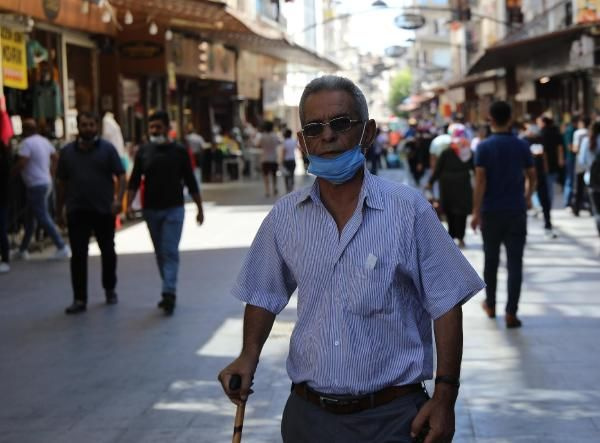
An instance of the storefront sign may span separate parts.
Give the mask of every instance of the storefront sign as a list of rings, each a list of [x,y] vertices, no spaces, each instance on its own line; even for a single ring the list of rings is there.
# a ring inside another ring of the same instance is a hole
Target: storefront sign
[[[61,0],[42,0],[42,4],[45,14],[48,19],[53,21],[58,17],[60,10]]]
[[[122,55],[128,58],[139,59],[149,59],[157,57],[162,54],[163,48],[160,44],[150,41],[133,41],[121,44],[119,48]]]
[[[28,88],[27,69],[27,60],[24,34],[5,27],[0,27],[0,43],[2,54],[1,60],[2,62],[2,73],[4,86],[24,90]]]

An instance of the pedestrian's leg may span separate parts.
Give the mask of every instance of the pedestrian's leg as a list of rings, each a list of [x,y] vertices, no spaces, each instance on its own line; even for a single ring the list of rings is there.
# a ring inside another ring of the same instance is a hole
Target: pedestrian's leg
[[[555,185],[557,178],[557,174],[555,173],[548,173],[546,179],[548,196],[549,208],[551,209],[553,205],[554,195],[555,189]]]
[[[21,241],[19,248],[19,253],[26,253],[29,247],[34,230],[35,224],[35,219],[33,207],[33,195],[28,187],[26,195],[26,199],[27,201],[25,211],[26,211],[24,221],[24,234]]]
[[[273,191],[274,195],[278,195],[277,178],[277,164],[275,163],[271,165],[271,175],[273,183]]]
[[[551,216],[551,207],[549,190],[551,185],[549,180],[548,180],[543,176],[541,176],[537,184],[537,192],[540,203],[541,204],[544,217],[544,226],[546,230],[552,229]]]
[[[31,188],[33,195],[34,204],[32,206],[34,213],[34,215],[38,222],[45,230],[52,240],[58,250],[62,250],[65,246],[65,244],[49,214],[48,209],[48,197],[50,193],[50,186],[36,186]]]
[[[571,199],[573,191],[574,180],[574,176],[575,158],[570,152],[566,159],[565,172],[565,182],[563,192],[563,201],[565,208],[571,204]]]
[[[8,212],[6,206],[0,206],[0,258],[1,262],[5,263],[9,263],[10,259],[10,249],[8,235]]]
[[[464,248],[464,239],[466,230],[467,216],[466,214],[455,214],[455,223],[456,235],[459,241],[459,245]]]
[[[177,281],[179,262],[179,242],[180,242],[184,218],[184,206],[168,209],[167,214],[161,228],[161,247],[163,259],[163,292],[172,294],[176,294]]]
[[[161,248],[162,244],[162,227],[164,220],[164,211],[145,209],[144,208],[143,213],[154,248],[155,252],[155,256],[161,279],[164,280],[163,265],[163,253]]]
[[[489,308],[495,311],[497,280],[497,274],[499,263],[500,249],[502,238],[502,219],[495,219],[495,215],[484,214],[481,228],[482,232],[484,255],[484,280],[486,284],[486,303]]]
[[[72,212],[67,215],[68,231],[72,252],[70,261],[71,279],[74,297],[74,301],[83,305],[87,304],[87,271],[88,249],[89,242],[92,230],[92,221],[90,215],[84,212]]]
[[[507,283],[508,297],[506,308],[506,314],[516,315],[520,296],[522,280],[523,256],[526,239],[526,214],[511,218],[509,228],[504,239],[507,255],[507,263],[508,279]]]
[[[454,239],[459,238],[457,235],[457,227],[456,223],[457,219],[456,214],[446,211],[446,215],[448,226],[448,232],[451,238]]]
[[[116,272],[117,260],[114,241],[115,231],[115,217],[111,214],[94,214],[94,230],[97,242],[101,252],[102,268],[102,281],[103,287],[107,294],[113,292],[116,286],[117,280]]]
[[[581,209],[583,205],[584,197],[585,186],[584,177],[585,173],[578,173],[576,176],[575,200],[572,208],[574,215],[578,216]]]

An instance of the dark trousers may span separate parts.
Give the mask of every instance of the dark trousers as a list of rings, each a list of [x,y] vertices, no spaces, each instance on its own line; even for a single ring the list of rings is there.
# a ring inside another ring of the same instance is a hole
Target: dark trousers
[[[584,204],[585,198],[586,187],[584,179],[585,173],[577,173],[575,182],[574,201],[572,205],[573,212],[578,215],[580,210],[582,209]]]
[[[424,392],[410,394],[400,397],[389,403],[378,407],[351,414],[339,415],[328,412],[311,403],[292,392],[286,404],[283,414],[281,428],[283,443],[307,443],[322,442],[335,443],[358,442],[376,442],[380,443],[403,442],[410,443],[414,442],[410,435],[411,424],[418,411],[429,398]]]
[[[485,258],[484,271],[484,280],[486,284],[486,301],[489,307],[494,307],[496,303],[497,275],[500,255],[500,248],[503,243],[506,249],[508,278],[507,286],[508,292],[508,299],[505,311],[511,314],[517,313],[522,281],[523,256],[527,230],[527,217],[525,212],[491,212],[482,214],[482,226],[483,246]]]
[[[8,228],[8,210],[7,206],[0,205],[0,257],[2,262],[9,263],[9,251]]]
[[[294,185],[294,174],[296,166],[295,160],[286,160],[282,163],[286,171],[285,174],[285,179],[286,191],[289,192],[293,191]]]
[[[543,212],[545,229],[552,229],[551,216],[551,197],[548,180],[546,175],[538,173],[537,187],[536,190],[541,207]]]
[[[451,213],[446,213],[446,219],[447,217],[449,235],[454,239],[463,240],[465,235],[467,215],[463,214]]]
[[[72,253],[70,264],[72,285],[75,300],[85,303],[87,302],[87,275],[88,245],[93,231],[101,252],[102,272],[102,283],[105,291],[110,291],[115,289],[117,281],[116,272],[117,259],[114,246],[115,224],[115,216],[111,214],[105,214],[89,211],[73,211],[67,215],[69,237]]]

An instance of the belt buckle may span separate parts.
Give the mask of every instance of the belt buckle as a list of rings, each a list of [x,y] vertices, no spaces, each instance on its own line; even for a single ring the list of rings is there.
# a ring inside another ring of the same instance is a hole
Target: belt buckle
[[[342,400],[322,395],[319,395],[319,400],[320,406],[324,408],[328,406],[338,406],[343,405],[344,402]]]
[[[329,406],[343,406],[354,405],[359,403],[359,399],[348,399],[348,400],[337,398],[330,397],[322,395],[319,395],[319,402],[321,407],[325,408]]]

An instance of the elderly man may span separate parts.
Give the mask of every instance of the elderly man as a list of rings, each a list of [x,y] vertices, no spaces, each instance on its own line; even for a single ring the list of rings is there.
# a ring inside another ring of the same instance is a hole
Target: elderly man
[[[245,309],[243,347],[240,356],[219,373],[219,379],[227,395],[236,404],[246,401],[262,348],[277,314],[286,306],[292,293],[298,288],[298,319],[291,338],[287,367],[293,386],[282,418],[282,435],[285,443],[338,441],[367,442],[409,441],[427,433],[426,443],[450,441],[454,432],[454,406],[458,393],[462,348],[462,304],[485,286],[445,231],[431,206],[416,190],[372,176],[365,167],[365,151],[375,138],[376,122],[369,119],[365,96],[350,80],[332,75],[314,79],[304,90],[299,107],[302,129],[297,135],[310,160],[309,172],[318,177],[312,187],[289,194],[280,199],[265,219],[251,247],[232,293],[247,304]],[[436,390],[430,400],[421,383],[433,376],[432,320],[434,325],[437,351]],[[231,390],[229,384],[232,374],[241,375],[241,389]]]

